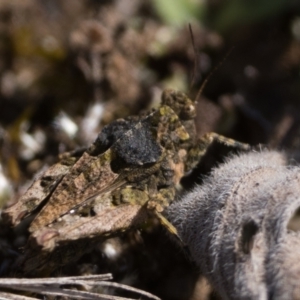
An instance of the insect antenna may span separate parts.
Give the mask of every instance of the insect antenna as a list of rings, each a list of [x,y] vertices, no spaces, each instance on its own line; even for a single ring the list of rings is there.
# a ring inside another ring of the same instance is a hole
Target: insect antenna
[[[197,49],[195,43],[194,36],[191,23],[189,23],[188,26],[191,39],[193,48],[194,56],[195,57],[194,62],[194,66],[193,70],[191,83],[190,85],[190,89],[194,86],[198,71],[197,72],[198,68],[197,68],[199,65],[199,55],[197,51]]]
[[[198,74],[199,58],[199,54],[197,50],[198,50],[196,46],[192,27],[191,23],[189,23],[188,26],[192,44],[193,48],[194,56],[195,57],[191,83],[190,88],[191,90],[194,85]],[[233,50],[234,46],[230,48],[222,59],[204,79],[195,98],[195,102],[201,96],[205,87],[212,76],[223,64],[227,59]]]
[[[202,95],[203,91],[207,84],[210,79],[215,73],[223,64],[227,59],[233,50],[234,49],[234,45],[233,47],[231,47],[219,63],[211,70],[207,76],[203,81],[201,85],[195,98],[195,101]]]

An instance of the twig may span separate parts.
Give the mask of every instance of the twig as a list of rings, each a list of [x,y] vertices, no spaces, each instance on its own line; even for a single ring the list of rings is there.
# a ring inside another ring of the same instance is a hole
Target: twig
[[[144,296],[150,299],[160,300],[160,298],[142,290],[125,285],[113,282],[102,281],[112,279],[111,274],[105,274],[101,275],[91,275],[67,277],[47,278],[22,279],[14,278],[2,278],[0,282],[0,287],[15,290],[32,292],[44,295],[66,296],[69,297],[83,299],[107,299],[116,300],[131,299],[116,296],[106,295],[89,292],[61,288],[62,285],[77,285],[100,286],[110,287],[124,290],[140,294],[138,295]],[[32,299],[36,298],[19,298],[23,296],[6,293],[3,294],[10,295],[0,299]]]

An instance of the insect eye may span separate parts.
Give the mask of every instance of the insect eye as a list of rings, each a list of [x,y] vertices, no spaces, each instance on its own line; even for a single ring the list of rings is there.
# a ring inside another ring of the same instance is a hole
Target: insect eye
[[[181,112],[180,117],[180,118],[185,120],[194,119],[192,118],[196,117],[196,111],[195,106],[191,104],[188,104],[184,106]]]

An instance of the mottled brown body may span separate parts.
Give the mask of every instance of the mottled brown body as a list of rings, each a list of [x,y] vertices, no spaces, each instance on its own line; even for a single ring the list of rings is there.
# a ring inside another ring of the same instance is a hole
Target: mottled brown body
[[[24,217],[38,210],[39,206],[44,205],[30,225],[31,238],[46,251],[52,251],[60,243],[83,238],[107,235],[134,225],[138,225],[146,219],[147,211],[154,213],[171,232],[176,234],[175,228],[159,213],[173,201],[182,176],[198,164],[208,147],[214,140],[247,150],[250,146],[210,133],[197,140],[194,119],[196,113],[195,102],[188,98],[184,93],[166,89],[162,96],[162,102],[159,108],[145,117],[133,117],[123,120],[118,120],[106,126],[99,135],[93,144],[81,155],[70,154],[39,177],[17,203],[4,212],[14,225],[18,224]]]
[[[74,207],[97,193],[101,193],[117,179],[119,175],[111,171],[109,165],[112,154],[109,149],[105,154],[99,157],[92,157],[85,152],[82,156],[73,166],[70,172],[66,174],[62,181],[61,181],[53,192],[49,200],[31,224],[30,231],[33,232],[42,227],[52,223],[62,215],[67,213]]]

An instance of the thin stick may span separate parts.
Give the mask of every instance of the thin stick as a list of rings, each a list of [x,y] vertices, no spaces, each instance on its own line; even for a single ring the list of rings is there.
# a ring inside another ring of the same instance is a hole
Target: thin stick
[[[148,298],[156,300],[160,300],[161,299],[152,294],[142,290],[125,285],[113,282],[106,282],[102,280],[107,280],[112,278],[111,274],[104,274],[102,275],[92,275],[78,276],[68,277],[46,278],[43,279],[39,278],[31,279],[5,278],[1,278],[0,283],[0,287],[17,290],[35,292],[35,293],[53,295],[68,296],[72,296],[73,298],[88,299],[115,299],[113,300],[122,299],[126,299],[120,297],[112,296],[86,292],[69,290],[60,288],[60,286],[65,285],[77,285],[100,286],[104,286],[109,288],[113,288],[120,289],[132,292]]]

